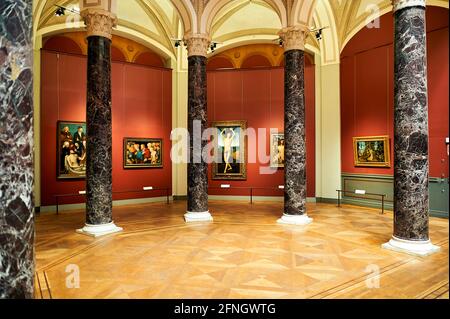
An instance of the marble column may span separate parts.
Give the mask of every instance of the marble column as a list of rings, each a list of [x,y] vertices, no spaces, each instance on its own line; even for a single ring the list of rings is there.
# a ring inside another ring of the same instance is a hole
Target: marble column
[[[304,85],[304,46],[305,38],[308,33],[308,29],[303,26],[296,26],[283,29],[280,33],[285,53],[285,80],[284,84],[285,88],[284,125],[285,149],[285,173],[284,177],[285,181],[284,190],[284,214],[277,222],[283,224],[305,225],[311,223],[312,219],[307,216],[306,211],[306,144],[305,135],[306,131]]]
[[[1,0],[0,5],[0,153],[0,299],[23,298],[33,298],[34,294],[34,209],[33,186],[34,182],[33,167],[33,127],[32,38],[32,0]]]
[[[429,201],[428,178],[429,174],[428,151],[428,115],[427,82],[426,34],[425,11],[425,0],[393,0],[395,33],[394,50],[395,59],[394,68],[394,199],[394,233],[392,239],[382,246],[385,248],[417,255],[428,255],[440,249],[436,246],[432,245],[429,238]]]
[[[112,217],[112,126],[111,103],[111,31],[116,22],[116,16],[107,10],[97,9],[85,9],[80,12],[87,27],[88,53],[87,70],[87,98],[86,121],[87,126],[86,167],[86,225],[76,232],[96,237],[116,232],[123,230],[114,224]]]
[[[203,141],[201,136],[207,125],[207,83],[206,68],[207,60],[206,56],[210,41],[208,35],[196,34],[187,35],[184,40],[187,46],[188,52],[188,130],[190,135],[188,172],[188,181],[187,190],[188,194],[187,211],[184,215],[186,222],[208,221],[212,221],[212,217],[208,209],[208,177],[207,172],[208,166],[205,162],[202,156],[202,151],[208,141]]]

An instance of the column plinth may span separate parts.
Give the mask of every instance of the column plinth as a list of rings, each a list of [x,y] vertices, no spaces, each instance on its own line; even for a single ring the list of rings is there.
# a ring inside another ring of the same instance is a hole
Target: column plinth
[[[285,76],[284,83],[285,87],[284,126],[285,149],[284,186],[284,214],[277,222],[281,224],[304,225],[311,223],[312,219],[307,216],[306,211],[306,141],[305,134],[306,130],[305,111],[304,82],[304,43],[307,32],[307,28],[297,26],[284,29],[279,33],[285,50]]]
[[[86,161],[86,225],[82,229],[78,229],[77,232],[95,237],[121,231],[122,228],[115,226],[112,219],[112,125],[111,102],[111,38],[112,28],[116,22],[116,17],[109,12],[99,9],[85,9],[81,13],[87,27],[88,52],[87,71],[87,98],[86,121],[87,126]]]
[[[395,60],[394,67],[394,160],[394,231],[393,238],[382,247],[384,248],[422,256],[438,251],[439,247],[432,245],[429,239],[429,198],[428,121],[426,38],[425,9],[425,1],[397,0],[394,3],[395,36],[394,49]]]
[[[186,222],[191,222],[212,221],[213,219],[208,209],[208,176],[207,172],[208,166],[202,156],[202,151],[208,142],[201,139],[201,135],[206,128],[207,122],[207,81],[206,70],[207,60],[206,56],[210,41],[208,36],[204,35],[187,35],[184,40],[187,46],[188,52],[188,129],[190,137],[189,149],[188,178],[187,193],[188,191],[187,211],[184,216]],[[200,128],[199,132],[195,132],[194,127],[196,125]]]
[[[33,80],[32,63],[33,59],[32,42],[32,0],[2,0],[0,4],[0,67],[0,299],[28,299],[34,297],[34,278],[35,274],[34,253],[34,199],[33,195],[34,177],[33,154],[34,149],[33,136]]]

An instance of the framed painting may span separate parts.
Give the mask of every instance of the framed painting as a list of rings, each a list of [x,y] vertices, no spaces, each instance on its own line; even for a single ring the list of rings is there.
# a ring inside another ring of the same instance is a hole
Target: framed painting
[[[246,121],[221,121],[219,122],[214,122],[210,125],[214,128],[213,139],[213,152],[214,160],[212,164],[212,179],[217,180],[247,180],[246,158],[247,142],[245,136],[246,127],[247,127]]]
[[[285,164],[284,150],[285,142],[284,137],[284,133],[271,133],[270,142],[270,166],[274,168],[284,168]]]
[[[354,151],[354,165],[364,167],[391,167],[390,157],[389,136],[371,136],[367,137],[353,137]]]
[[[140,168],[159,168],[163,167],[163,143],[161,138],[124,138],[123,153],[123,167],[127,169]]]
[[[57,121],[57,179],[67,179],[86,178],[86,143],[87,141],[86,122]]]

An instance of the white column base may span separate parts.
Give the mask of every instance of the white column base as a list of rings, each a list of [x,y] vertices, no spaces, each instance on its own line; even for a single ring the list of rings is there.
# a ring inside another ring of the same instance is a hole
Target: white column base
[[[281,224],[294,225],[307,225],[311,223],[312,223],[313,219],[309,217],[305,214],[301,215],[289,215],[285,214],[279,219],[278,219],[277,223]]]
[[[382,248],[404,253],[417,256],[427,256],[440,251],[440,247],[432,244],[430,240],[426,241],[413,241],[401,239],[394,236],[388,243],[382,244]]]
[[[213,219],[209,211],[203,212],[190,212],[188,211],[184,216],[186,222],[196,222],[209,221],[213,221]]]
[[[87,235],[93,237],[98,237],[114,233],[119,232],[123,230],[123,228],[119,227],[118,227],[113,223],[115,222],[110,222],[112,223],[96,225],[85,224],[85,226],[81,229],[77,229],[76,232],[82,234]]]

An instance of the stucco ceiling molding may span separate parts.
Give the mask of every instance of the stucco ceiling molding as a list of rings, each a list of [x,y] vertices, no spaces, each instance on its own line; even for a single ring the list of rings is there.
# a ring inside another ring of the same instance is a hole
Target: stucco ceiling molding
[[[321,60],[322,65],[333,64],[340,62],[340,56],[338,36],[337,30],[336,23],[333,11],[328,1],[321,1],[319,0],[316,5],[314,17],[315,23],[316,28],[326,28],[322,30],[322,39],[319,41],[322,62]]]
[[[365,15],[360,16],[355,23],[351,26],[347,26],[346,32],[344,37],[341,43],[340,52],[342,52],[351,39],[361,30],[367,25],[367,21],[369,21],[380,17],[387,13],[392,12],[393,8],[392,4],[390,0],[385,0],[380,6],[378,12],[369,12]],[[425,2],[427,6],[434,6],[441,7],[449,9],[449,0],[429,0]],[[355,8],[356,12],[360,9],[359,8]]]

